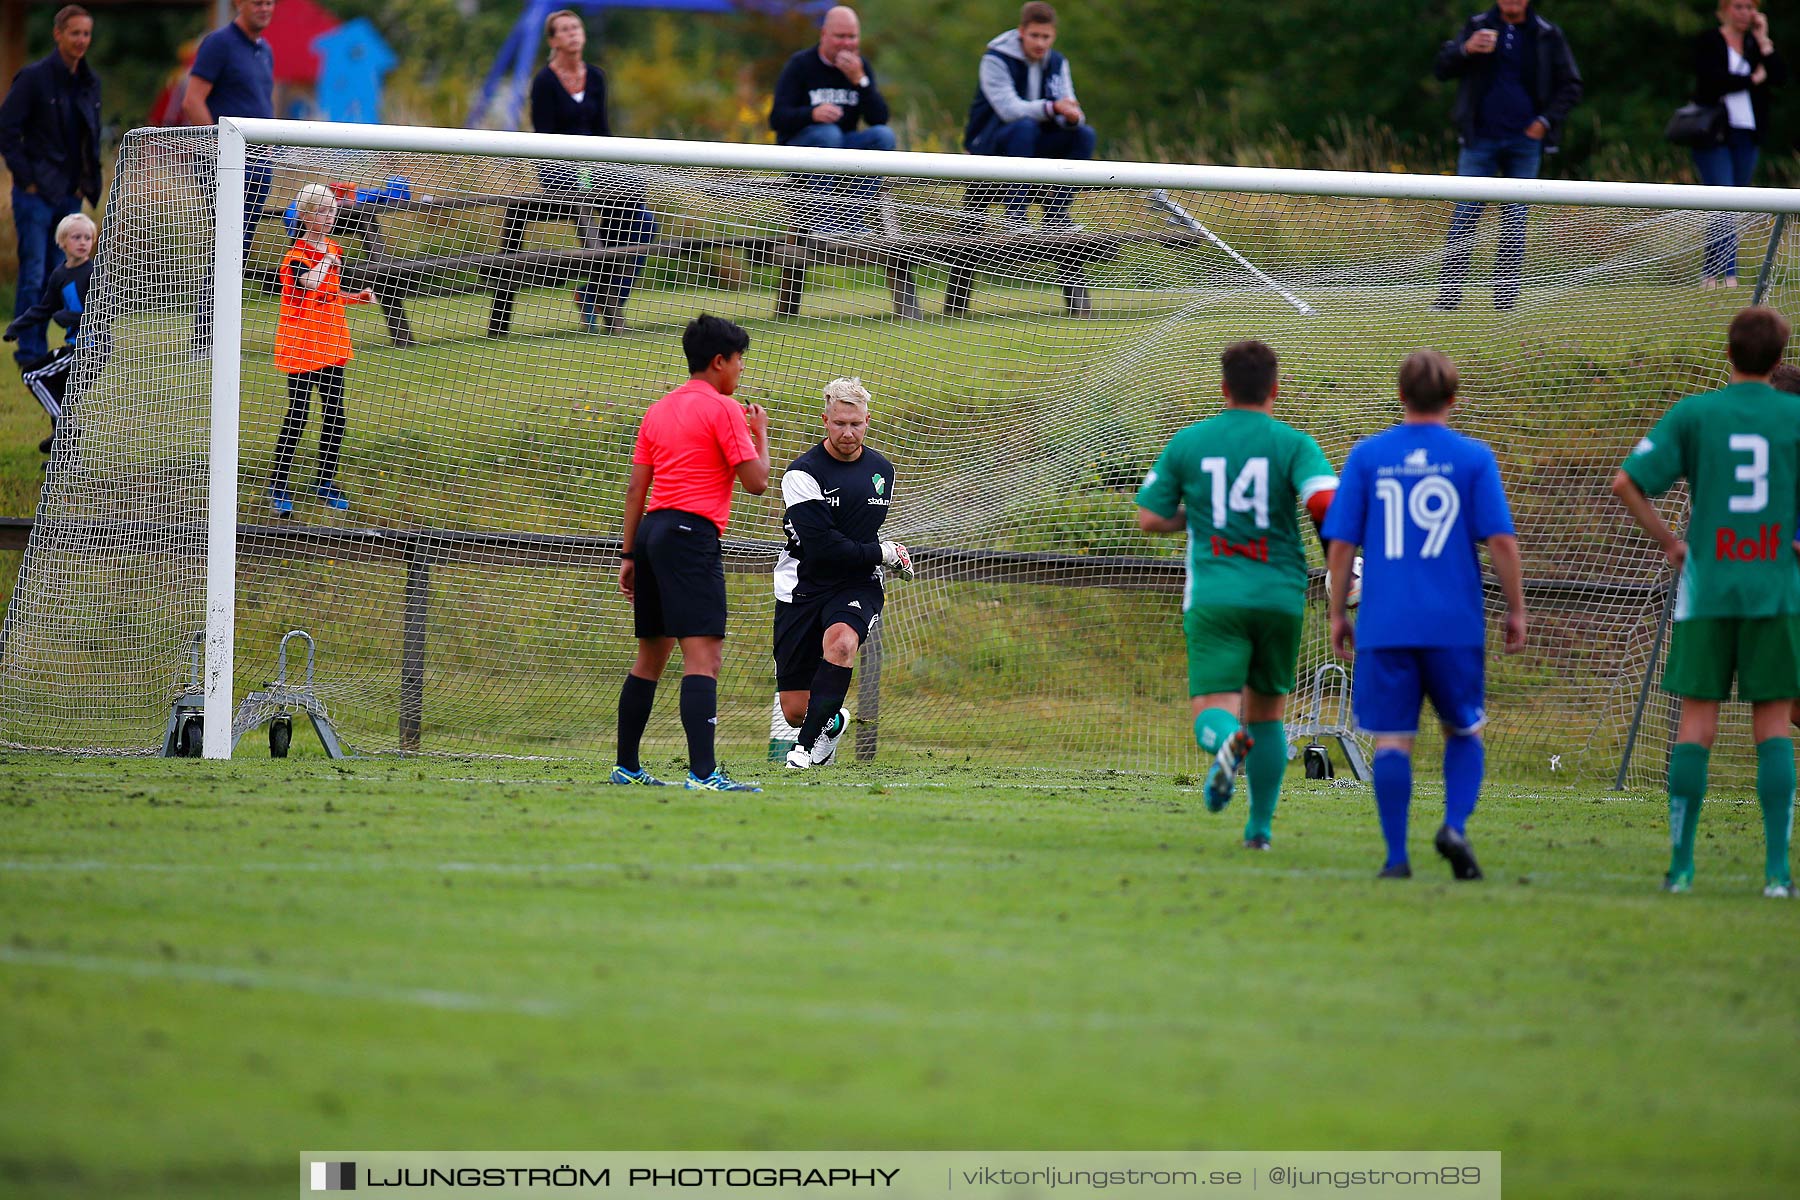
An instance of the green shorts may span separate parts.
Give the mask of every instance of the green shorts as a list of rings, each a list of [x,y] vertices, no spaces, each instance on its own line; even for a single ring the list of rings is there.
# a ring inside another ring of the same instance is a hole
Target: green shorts
[[[1692,618],[1675,623],[1661,685],[1666,692],[1683,698],[1713,701],[1729,701],[1735,675],[1739,701],[1750,703],[1800,698],[1800,614],[1758,618]]]
[[[1186,610],[1183,621],[1187,644],[1190,696],[1238,691],[1246,687],[1263,695],[1287,695],[1293,690],[1303,629],[1303,616],[1256,609],[1197,605]]]

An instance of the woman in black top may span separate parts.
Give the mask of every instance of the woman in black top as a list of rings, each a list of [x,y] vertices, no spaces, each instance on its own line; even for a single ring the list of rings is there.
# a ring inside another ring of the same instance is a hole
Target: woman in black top
[[[1726,108],[1729,127],[1725,141],[1718,146],[1696,147],[1692,152],[1697,175],[1705,185],[1747,186],[1751,183],[1768,114],[1768,88],[1786,80],[1786,68],[1770,37],[1767,16],[1759,11],[1759,0],[1719,0],[1719,28],[1700,34],[1694,44],[1695,102],[1706,105],[1721,104]],[[1703,286],[1737,286],[1735,218],[1717,217],[1710,223],[1703,266]]]
[[[611,137],[604,73],[582,59],[586,29],[577,13],[561,9],[546,18],[545,35],[551,49],[549,63],[534,77],[529,98],[532,126],[538,132]],[[615,166],[574,162],[539,163],[538,170],[544,191],[553,197],[581,199],[593,206],[579,210],[576,219],[584,247],[592,249],[613,245],[648,242],[655,236],[656,224],[643,199],[643,187]],[[640,256],[608,260],[600,275],[579,285],[575,299],[586,329],[622,332],[624,306],[645,259]]]

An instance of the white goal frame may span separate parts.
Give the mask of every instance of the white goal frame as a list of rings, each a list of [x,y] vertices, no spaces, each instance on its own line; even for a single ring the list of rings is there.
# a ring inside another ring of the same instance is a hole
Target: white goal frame
[[[242,317],[244,186],[249,145],[470,155],[986,182],[1361,198],[1594,206],[1771,214],[1781,219],[1800,212],[1800,190],[1557,180],[1532,180],[1099,161],[1065,161],[907,152],[885,152],[299,121],[222,118],[217,125],[217,177],[206,584],[204,757],[230,758],[232,743]]]

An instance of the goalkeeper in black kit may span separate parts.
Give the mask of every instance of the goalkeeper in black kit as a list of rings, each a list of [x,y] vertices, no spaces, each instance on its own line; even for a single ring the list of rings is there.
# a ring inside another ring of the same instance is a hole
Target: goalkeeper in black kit
[[[839,378],[824,387],[824,440],[796,459],[781,476],[786,542],[775,567],[774,653],[780,704],[787,722],[800,727],[798,741],[785,760],[791,770],[831,763],[850,717],[842,705],[848,693],[855,656],[883,608],[885,568],[910,578],[912,566],[906,546],[878,539],[894,493],[894,469],[887,457],[865,445],[870,395],[859,380]]]

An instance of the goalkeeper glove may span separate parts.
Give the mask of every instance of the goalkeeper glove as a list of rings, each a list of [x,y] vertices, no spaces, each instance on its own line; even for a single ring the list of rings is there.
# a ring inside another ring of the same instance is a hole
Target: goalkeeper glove
[[[894,569],[902,580],[911,580],[915,574],[910,553],[904,545],[896,542],[885,542],[881,544],[883,566]]]

